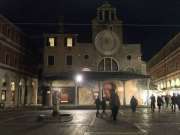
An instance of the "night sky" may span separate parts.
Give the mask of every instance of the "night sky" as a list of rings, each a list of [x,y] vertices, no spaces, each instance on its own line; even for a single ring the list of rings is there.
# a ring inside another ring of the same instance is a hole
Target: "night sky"
[[[42,33],[55,32],[57,31],[56,23],[58,19],[64,17],[65,25],[65,32],[75,33],[79,34],[79,41],[91,41],[91,28],[90,24],[92,19],[96,16],[96,8],[100,6],[103,2],[103,0],[0,0],[0,13],[6,17],[21,28],[25,32],[31,36],[37,43],[38,48],[43,46],[42,42]],[[124,28],[124,43],[141,43],[142,45],[143,58],[147,61],[164,45],[175,35],[180,31],[180,0],[109,0],[112,5],[117,8],[117,13],[119,17],[124,23],[123,30]]]

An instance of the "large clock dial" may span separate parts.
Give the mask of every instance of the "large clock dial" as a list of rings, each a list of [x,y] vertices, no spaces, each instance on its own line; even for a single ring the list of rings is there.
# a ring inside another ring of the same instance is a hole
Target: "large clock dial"
[[[118,36],[112,31],[108,30],[104,30],[104,31],[99,32],[96,37],[95,40],[95,45],[97,50],[101,53],[105,55],[111,55],[113,54],[119,49],[120,43]]]

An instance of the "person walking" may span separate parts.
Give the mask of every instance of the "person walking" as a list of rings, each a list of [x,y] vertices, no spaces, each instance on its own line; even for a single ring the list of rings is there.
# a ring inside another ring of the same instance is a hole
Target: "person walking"
[[[177,97],[177,102],[178,108],[180,111],[180,94],[178,94]]]
[[[166,108],[168,108],[169,104],[169,95],[166,95],[165,98]]]
[[[102,110],[101,116],[102,118],[105,114],[106,116],[106,108],[107,106],[105,97],[102,98],[101,106]]]
[[[163,105],[163,101],[162,97],[158,96],[157,99],[157,104],[159,113],[161,110],[161,106]]]
[[[154,95],[152,94],[150,98],[151,100],[151,111],[154,112],[155,108],[155,104],[156,100]]]
[[[176,112],[176,106],[177,100],[175,94],[173,92],[173,96],[171,98],[171,106],[172,112]]]
[[[136,112],[136,108],[138,104],[138,101],[137,100],[133,95],[130,101],[130,105],[132,110],[132,112]]]
[[[120,102],[118,94],[116,93],[114,87],[111,92],[110,105],[111,105],[112,115],[114,122],[117,118],[117,115],[119,110],[120,104]]]
[[[96,107],[97,112],[96,110],[96,117],[98,117],[99,113],[99,111],[101,103],[99,96],[98,95],[95,101]]]

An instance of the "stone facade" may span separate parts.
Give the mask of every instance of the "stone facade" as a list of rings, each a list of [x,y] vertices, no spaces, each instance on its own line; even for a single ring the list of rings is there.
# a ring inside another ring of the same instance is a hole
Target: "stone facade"
[[[168,42],[155,56],[148,62],[148,72],[152,77],[153,83],[156,85],[158,90],[163,90],[164,95],[166,93],[172,94],[173,92],[178,93],[180,93],[176,90],[180,90],[180,33],[178,33],[175,37]]]
[[[83,43],[77,42],[78,35],[74,34],[45,34],[44,59],[43,74],[44,78],[51,76],[52,77],[58,75],[61,77],[62,73],[67,72],[77,73],[82,71],[103,72],[128,72],[140,74],[146,74],[146,64],[142,61],[141,56],[141,44],[124,44],[123,39],[122,21],[120,21],[116,15],[116,9],[109,4],[110,3],[106,3],[97,9],[97,15],[92,21],[92,43]],[[73,88],[76,92],[74,93],[75,97],[78,96],[78,104],[83,105],[89,105],[94,103],[94,99],[99,93],[102,99],[102,92],[98,91],[103,89],[103,82],[93,80],[86,82],[82,84],[78,84],[72,80],[50,79],[52,80],[45,80],[49,88],[47,88],[47,95],[48,99],[52,99],[53,90],[60,90],[65,98],[67,93],[61,91],[72,91]],[[123,82],[117,80],[113,82],[116,83],[118,87],[119,93],[121,96],[121,102],[124,99],[123,94],[123,89],[125,86],[131,95],[128,95],[127,102],[129,102],[129,96],[136,95],[139,97],[143,93],[137,94],[142,90],[137,88],[138,84],[138,79],[131,83],[131,81],[126,83],[130,85],[123,85]],[[144,104],[144,101],[142,100],[141,104]],[[52,104],[51,100],[48,105]]]
[[[33,55],[27,47],[27,42],[26,35],[18,28],[7,19],[4,17],[0,15],[0,103],[3,103],[6,107],[25,106],[23,105],[37,104],[37,88],[38,90],[37,70],[32,64]]]

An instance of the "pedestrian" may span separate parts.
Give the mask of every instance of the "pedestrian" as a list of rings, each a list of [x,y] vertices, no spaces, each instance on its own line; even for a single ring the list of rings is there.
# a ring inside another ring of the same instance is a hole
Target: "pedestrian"
[[[177,100],[175,94],[173,92],[173,96],[171,98],[171,106],[172,112],[175,112],[176,110],[176,106]]]
[[[158,96],[157,99],[157,104],[159,113],[161,109],[162,104],[163,106],[163,101],[162,97]]]
[[[169,105],[169,96],[168,93],[165,97],[166,107],[167,109]]]
[[[177,102],[178,108],[180,111],[180,94],[178,94],[177,97]]]
[[[151,111],[154,112],[155,108],[155,104],[156,100],[154,95],[152,94],[150,98],[151,100]]]
[[[99,111],[101,103],[99,96],[98,95],[95,101],[96,107],[97,112],[96,110],[96,117],[98,117],[99,113]]]
[[[111,105],[112,116],[114,121],[117,119],[117,115],[119,110],[120,104],[120,102],[118,94],[116,93],[114,87],[111,91],[110,105]]]
[[[102,110],[101,117],[103,117],[103,115],[106,115],[106,108],[107,106],[105,97],[102,98],[101,106]]]
[[[138,101],[137,100],[133,95],[130,101],[130,105],[132,110],[132,112],[136,112],[136,108],[138,104]]]
[[[106,109],[107,105],[106,104],[106,100],[104,96],[102,99],[101,105],[102,107],[102,113],[106,113]]]

